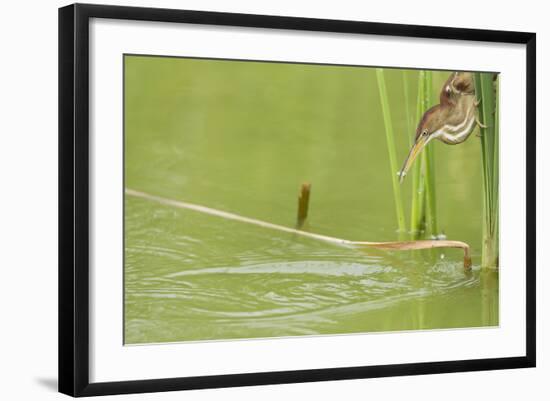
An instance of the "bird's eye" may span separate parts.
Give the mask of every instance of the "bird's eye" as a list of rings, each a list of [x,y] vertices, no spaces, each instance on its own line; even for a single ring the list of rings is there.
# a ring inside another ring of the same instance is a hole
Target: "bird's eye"
[[[426,130],[425,129],[422,133],[423,136],[427,136],[428,135],[428,131]]]

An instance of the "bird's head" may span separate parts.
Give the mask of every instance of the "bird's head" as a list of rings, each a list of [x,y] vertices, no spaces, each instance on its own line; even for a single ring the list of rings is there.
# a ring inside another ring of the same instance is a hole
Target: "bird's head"
[[[427,145],[432,140],[437,137],[437,134],[442,126],[444,125],[443,118],[444,111],[442,105],[436,105],[425,112],[417,128],[414,143],[410,150],[408,155],[399,174],[400,183],[401,183],[416,158]]]

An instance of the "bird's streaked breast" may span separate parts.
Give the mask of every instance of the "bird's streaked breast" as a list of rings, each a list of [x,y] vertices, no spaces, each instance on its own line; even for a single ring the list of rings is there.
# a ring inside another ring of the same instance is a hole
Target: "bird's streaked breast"
[[[446,143],[451,144],[456,144],[464,142],[469,136],[473,130],[475,126],[475,107],[473,103],[472,103],[469,108],[464,117],[463,121],[456,125],[445,124],[441,129],[436,132],[436,136]]]

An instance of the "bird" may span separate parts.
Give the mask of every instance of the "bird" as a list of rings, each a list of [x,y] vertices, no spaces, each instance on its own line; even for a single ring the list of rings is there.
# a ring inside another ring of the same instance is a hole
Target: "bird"
[[[453,72],[445,82],[440,92],[439,103],[426,111],[419,122],[416,132],[414,142],[399,174],[399,178],[401,183],[416,158],[431,140],[436,139],[450,145],[455,145],[465,142],[477,126],[486,128],[479,120],[477,116],[477,107],[480,102],[476,99],[472,72]]]

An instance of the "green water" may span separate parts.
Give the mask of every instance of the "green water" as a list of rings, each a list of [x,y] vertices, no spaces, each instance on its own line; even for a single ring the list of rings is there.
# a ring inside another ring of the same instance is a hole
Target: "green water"
[[[458,147],[435,143],[437,197],[439,226],[447,238],[468,242],[472,247],[474,266],[472,272],[464,272],[460,250],[389,252],[346,248],[129,196],[125,196],[125,344],[141,343],[489,326],[498,324],[498,276],[479,272],[482,217],[480,143],[475,135]],[[301,183],[312,182],[310,210],[305,230],[351,240],[388,241],[399,239],[390,174],[386,141],[375,72],[371,68],[125,56],[125,187],[158,196],[195,203],[290,227],[296,224],[297,197]],[[407,131],[403,77],[409,82],[411,114],[416,110],[417,71],[385,70],[399,161],[404,161],[413,132]],[[402,187],[408,217],[410,210],[411,180],[406,179]],[[434,72],[434,92],[444,82],[449,72]]]

